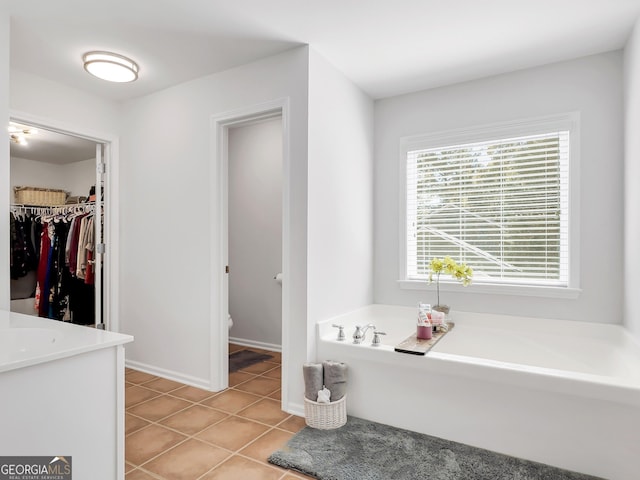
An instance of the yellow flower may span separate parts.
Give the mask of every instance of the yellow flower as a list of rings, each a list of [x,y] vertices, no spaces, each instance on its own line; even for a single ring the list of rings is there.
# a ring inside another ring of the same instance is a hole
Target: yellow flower
[[[441,273],[443,270],[444,265],[442,260],[436,257],[435,257],[431,260],[430,267],[430,271],[437,274]]]
[[[445,256],[443,261],[444,265],[444,271],[448,274],[453,275],[455,272],[458,266],[454,260],[449,256]]]
[[[442,259],[435,257],[431,260],[428,279],[429,283],[433,283],[433,274],[437,275],[436,281],[439,282],[439,276],[443,273],[450,275],[457,280],[461,282],[463,286],[467,286],[471,284],[471,279],[473,275],[473,269],[462,262],[459,264],[449,256],[446,256]]]

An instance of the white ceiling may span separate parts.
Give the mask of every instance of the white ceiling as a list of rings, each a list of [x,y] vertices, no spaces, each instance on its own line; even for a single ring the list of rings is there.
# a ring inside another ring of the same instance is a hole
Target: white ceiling
[[[381,98],[617,49],[623,46],[640,11],[640,0],[215,0],[1,0],[0,8],[11,15],[11,67],[78,88],[112,100],[122,101],[141,96],[205,75],[218,72],[308,43],[372,97]],[[81,66],[82,54],[91,50],[109,50],[131,57],[140,64],[139,80],[130,84],[111,84],[88,75]],[[92,146],[69,137],[67,143],[43,135],[28,148],[12,147],[12,155],[58,163],[80,159]]]
[[[2,0],[11,17],[11,66],[112,99],[124,100],[147,94],[203,75],[217,72],[308,43],[375,99],[621,48],[640,12],[640,0],[240,0]],[[140,63],[140,80],[131,84],[110,84],[87,75],[79,64],[82,54],[89,50],[111,50],[131,57]]]
[[[96,158],[96,143],[92,141],[69,135],[46,130],[41,128],[37,128],[37,133],[33,134],[27,136],[27,145],[20,145],[10,141],[10,157],[15,159],[15,157],[48,163],[62,165]],[[13,124],[23,126],[29,128],[29,126],[24,124]]]

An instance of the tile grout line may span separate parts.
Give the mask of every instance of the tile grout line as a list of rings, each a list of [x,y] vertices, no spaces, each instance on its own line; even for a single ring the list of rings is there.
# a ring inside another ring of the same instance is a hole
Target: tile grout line
[[[224,463],[236,456],[246,459],[259,464],[263,466],[263,463],[255,459],[241,454],[237,452],[233,453],[222,461],[207,471],[205,472],[200,476],[196,478],[196,480],[200,480],[201,479],[219,467]],[[274,468],[271,469],[275,470]]]
[[[138,432],[153,425],[163,428],[185,437],[179,442],[148,459],[139,466],[131,462],[126,462],[127,466],[131,467],[130,473],[138,470],[148,474],[154,478],[167,480],[143,467],[160,456],[178,447],[191,439],[222,450],[229,454],[226,458],[201,475],[198,479],[202,478],[217,468],[223,463],[236,456],[255,462],[277,472],[281,469],[255,458],[239,453],[243,450],[271,432],[279,431],[289,435],[295,435],[295,433],[284,428],[280,425],[297,416],[284,412],[287,416],[273,425],[251,418],[243,416],[240,413],[264,400],[279,401],[269,396],[278,392],[282,387],[265,394],[259,394],[234,388],[261,377],[281,382],[281,378],[265,376],[281,367],[281,363],[267,362],[265,363],[273,363],[274,367],[257,374],[239,371],[252,376],[248,379],[238,383],[220,392],[212,392],[212,395],[197,401],[171,394],[185,386],[184,384],[165,392],[156,390],[151,387],[144,385],[163,377],[155,377],[139,383],[129,382],[130,386],[138,386],[158,394],[156,396],[131,405],[125,408],[125,412],[133,417],[149,423],[140,428],[129,432],[126,437]],[[233,451],[196,436],[208,429],[231,418],[237,418],[256,423],[268,428],[263,433],[243,444],[237,450]],[[159,423],[169,418],[195,406],[200,406],[225,415],[224,417],[191,434],[186,433],[169,426]],[[173,399],[181,400],[190,403],[183,408],[156,420],[150,420],[127,410],[157,399],[162,396]],[[255,396],[256,400],[233,413],[222,410],[202,403],[230,390]],[[294,471],[284,470],[279,480],[289,475],[295,476]]]
[[[229,454],[227,457],[215,465],[209,470],[204,473],[198,479],[207,474],[235,455],[237,455],[263,465],[273,468],[270,464],[240,453],[244,449],[251,445],[271,431],[276,430],[289,434],[294,435],[295,433],[280,428],[276,425],[272,426],[259,422],[255,422],[269,427],[266,431],[242,445],[237,450],[231,450],[203,439],[195,437],[203,431],[226,420],[231,417],[236,415],[231,414],[220,420],[191,435],[185,433],[167,426],[155,423],[151,423],[165,428],[186,437],[174,445],[160,452],[156,455],[148,459],[139,465],[136,465],[131,462],[125,462],[134,467],[132,470],[141,469],[147,472],[152,472],[144,468],[144,466],[166,453],[176,448],[185,443],[190,439],[202,442],[210,446],[223,450]],[[289,415],[288,418],[277,424],[279,425],[293,415]],[[243,417],[237,417],[242,419],[249,420]],[[149,424],[142,429],[149,427]],[[157,477],[164,479],[165,477]]]
[[[214,411],[225,415],[226,416],[210,424],[193,434],[188,434],[173,427],[159,423],[162,421],[170,417],[200,404],[194,404],[194,405],[162,418],[157,421],[153,421],[130,413],[128,414],[148,422],[149,424],[127,434],[125,438],[153,425],[161,427],[184,436],[193,437],[197,440],[203,441],[214,446],[219,446],[206,440],[197,438],[195,436],[210,428],[234,417],[252,422],[270,428],[268,429],[276,428],[281,431],[294,434],[298,432],[292,432],[279,426],[288,420],[292,417],[296,417],[298,416],[284,412],[288,416],[274,425],[258,420],[240,415],[239,413],[245,409],[235,413],[227,412],[202,405],[204,408],[208,408]]]
[[[203,401],[196,402],[178,397],[171,396],[170,394],[162,394],[158,396],[130,406],[125,408],[125,413],[153,424],[173,430],[172,428],[162,424],[160,422],[170,417],[178,414],[186,410],[195,406],[200,406],[230,416],[237,416],[270,427],[274,426],[261,421],[240,415],[240,413],[263,400],[268,400],[277,402],[277,400],[267,396],[276,392],[271,392],[265,395],[260,396],[253,393],[240,390],[234,390],[242,393],[246,393],[258,397],[257,400],[249,404],[235,412],[230,412],[207,405],[201,403],[204,401],[209,400],[217,395],[201,400]],[[192,404],[156,420],[152,420],[131,412],[127,409],[133,408],[165,395],[176,399],[185,401]],[[278,425],[294,415],[285,412],[288,416],[277,424]],[[126,435],[128,436],[149,426],[148,424],[139,429]],[[206,429],[219,422],[216,422],[204,428]],[[233,390],[232,387],[224,391]],[[184,433],[176,430],[177,433]]]

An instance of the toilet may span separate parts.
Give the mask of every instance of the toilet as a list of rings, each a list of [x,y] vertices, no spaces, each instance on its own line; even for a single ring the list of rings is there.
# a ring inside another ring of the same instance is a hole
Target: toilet
[[[233,321],[231,316],[229,313],[228,318],[228,325],[229,331],[233,325]]]

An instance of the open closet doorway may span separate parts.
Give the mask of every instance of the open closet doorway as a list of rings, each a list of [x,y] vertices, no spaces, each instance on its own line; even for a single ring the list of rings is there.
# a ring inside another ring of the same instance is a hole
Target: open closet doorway
[[[266,361],[276,365],[267,372],[259,372],[272,365],[254,367],[251,375],[275,380],[255,383],[266,383],[265,388],[277,388],[271,394],[259,391],[286,406],[288,385],[290,302],[291,237],[292,233],[290,195],[291,191],[289,121],[289,98],[282,98],[212,117],[211,121],[214,159],[211,171],[211,186],[216,195],[211,196],[211,270],[212,274],[211,309],[211,389],[217,391],[236,385],[239,375],[229,374],[229,353],[246,349],[272,356]]]
[[[104,218],[104,196],[106,177],[105,163],[109,154],[108,143],[17,119],[12,119],[9,125],[10,147],[10,183],[13,194],[10,207],[11,283],[11,311],[100,328],[109,328],[108,301],[105,277],[109,275],[104,262],[106,229]]]

